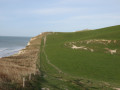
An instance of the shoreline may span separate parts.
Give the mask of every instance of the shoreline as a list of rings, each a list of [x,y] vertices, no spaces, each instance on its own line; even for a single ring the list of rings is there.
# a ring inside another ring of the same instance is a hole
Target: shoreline
[[[6,82],[7,83],[3,77],[1,77],[2,74],[2,76],[4,75],[6,79],[7,79],[11,82],[20,83],[22,83],[23,78],[25,78],[25,77],[30,75],[32,74],[36,75],[35,74],[39,73],[39,72],[36,65],[37,64],[38,56],[40,50],[40,46],[41,42],[42,34],[39,35],[35,37],[32,37],[29,41],[25,47],[25,48],[18,50],[17,53],[14,54],[6,57],[0,57],[0,83],[2,82]]]
[[[19,53],[20,50],[21,52],[21,50],[26,48],[27,47],[29,42],[31,41],[29,40],[33,37],[29,38],[31,37],[23,37],[19,38],[13,37],[14,38],[3,37],[5,38],[1,39],[2,42],[0,44],[0,58],[8,57],[13,55]]]
[[[29,43],[34,39],[31,39],[36,37],[31,37],[29,41],[28,42],[25,47],[21,48],[17,48],[19,49],[17,50],[9,53],[13,53],[13,54],[7,55],[0,57],[0,59],[3,58],[7,57],[21,55],[19,54],[23,53],[23,50],[27,49],[25,48],[32,44]],[[9,54],[8,52],[7,54]],[[15,52],[16,53],[14,53],[14,52]]]
[[[0,58],[2,58],[12,56],[17,54],[17,52],[18,54],[20,50],[21,51],[23,49],[25,48],[23,48],[19,49],[18,47],[18,49],[14,51],[8,52],[5,54],[0,56]]]

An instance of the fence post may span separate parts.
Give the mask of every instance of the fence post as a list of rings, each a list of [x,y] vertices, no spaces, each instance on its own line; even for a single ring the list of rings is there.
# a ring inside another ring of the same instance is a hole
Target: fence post
[[[23,89],[25,86],[25,77],[23,77]]]
[[[29,74],[29,80],[31,80],[31,74]]]

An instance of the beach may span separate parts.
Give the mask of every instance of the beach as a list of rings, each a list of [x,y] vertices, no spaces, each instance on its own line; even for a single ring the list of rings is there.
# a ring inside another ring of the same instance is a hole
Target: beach
[[[16,37],[4,36],[0,36],[0,58],[10,56],[19,52],[20,50],[25,48],[30,39],[30,37]]]

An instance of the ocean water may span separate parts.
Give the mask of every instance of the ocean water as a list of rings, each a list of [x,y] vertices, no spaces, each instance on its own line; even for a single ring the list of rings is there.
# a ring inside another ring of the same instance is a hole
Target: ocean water
[[[0,36],[0,58],[3,57],[9,56],[14,54],[18,52],[20,50],[24,48],[25,48],[31,37],[19,37],[5,36]]]

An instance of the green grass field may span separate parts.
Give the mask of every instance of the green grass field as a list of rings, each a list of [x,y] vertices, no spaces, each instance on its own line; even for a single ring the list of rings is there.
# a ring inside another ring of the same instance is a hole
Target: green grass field
[[[46,36],[46,45],[41,47],[44,48],[44,51],[41,50],[41,67],[42,71],[51,75],[54,77],[58,75],[58,76],[66,79],[67,78],[69,79],[73,77],[76,78],[81,78],[86,80],[90,80],[96,83],[97,82],[105,82],[111,84],[109,85],[113,85],[118,86],[120,83],[120,25],[116,26],[114,26],[100,29],[96,30],[84,31],[67,33],[63,33],[55,32],[57,33],[52,33]],[[90,50],[76,49],[72,49],[72,44],[70,45],[71,42],[74,42],[74,45],[79,46],[77,47],[84,46],[88,48],[89,49],[91,48],[95,51],[91,52]],[[111,50],[117,50],[116,53],[112,54],[107,50],[104,48],[107,48]],[[65,86],[65,82],[61,81],[54,81],[54,79],[52,83],[58,83],[58,85],[60,85],[59,83],[64,83]],[[65,74],[61,74],[57,73],[58,70],[54,68],[56,67],[64,73]],[[103,43],[100,43],[100,40],[111,40],[110,44],[106,41],[101,42]],[[97,42],[93,41],[88,44],[86,42],[90,40],[98,40]],[[79,90],[80,87],[78,87],[78,90]],[[82,43],[79,42],[81,41]],[[48,62],[49,59],[49,64]],[[47,61],[46,59],[47,57]]]

